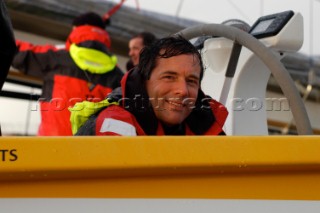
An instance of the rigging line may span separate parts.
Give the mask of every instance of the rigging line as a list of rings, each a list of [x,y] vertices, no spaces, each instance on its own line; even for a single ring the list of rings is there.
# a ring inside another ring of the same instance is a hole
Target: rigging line
[[[136,7],[138,11],[140,11],[140,7],[139,2],[138,0],[135,0],[136,4]]]
[[[260,16],[263,16],[264,14],[264,0],[260,0]]]
[[[179,17],[179,15],[181,11],[184,1],[185,0],[180,0],[176,11],[176,17]]]
[[[125,1],[126,0],[121,0],[120,2],[113,7],[107,12],[103,15],[103,19],[106,20],[108,19],[121,8]]]
[[[102,17],[105,21],[107,20],[113,15],[122,7],[126,0],[120,0],[120,2],[113,7],[102,16]],[[140,9],[138,0],[135,0],[137,9],[139,11]]]
[[[308,39],[310,39],[309,43],[310,47],[309,45],[310,50],[309,48],[311,59],[313,56],[313,5],[314,7],[313,2],[313,0],[310,0],[309,8],[310,20],[310,29],[309,27],[310,31],[309,34],[310,38]]]
[[[230,0],[228,0],[229,4],[231,4],[238,13],[242,16],[248,21],[251,22],[250,18],[243,12],[242,11],[237,5]]]

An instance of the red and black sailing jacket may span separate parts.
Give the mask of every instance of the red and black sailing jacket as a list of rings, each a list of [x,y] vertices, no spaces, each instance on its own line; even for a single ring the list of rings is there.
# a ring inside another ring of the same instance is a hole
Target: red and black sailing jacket
[[[120,81],[124,73],[117,67],[117,58],[109,52],[110,40],[106,31],[96,27],[86,25],[74,28],[69,37],[66,43],[66,48],[59,49],[51,45],[33,45],[29,43],[20,41],[16,41],[19,51],[16,55],[12,65],[25,74],[42,78],[43,82],[42,94],[40,100],[41,120],[38,135],[50,135],[54,136],[61,135],[67,136],[72,134],[70,122],[70,113],[67,109],[76,103],[86,100],[97,102],[102,100],[115,88],[120,86]]]
[[[207,96],[206,97],[200,88],[195,108],[187,118],[184,123],[174,128],[167,128],[161,124],[155,115],[152,108],[145,88],[137,69],[133,69],[125,74],[121,82],[121,94],[111,94],[108,99],[110,103],[120,98],[120,105],[112,105],[107,107],[98,114],[91,116],[87,122],[80,128],[76,135],[121,135],[125,136],[146,135],[224,135],[223,127],[228,114],[227,109],[220,103]],[[122,98],[117,97],[113,98],[113,96],[121,96],[122,93]]]

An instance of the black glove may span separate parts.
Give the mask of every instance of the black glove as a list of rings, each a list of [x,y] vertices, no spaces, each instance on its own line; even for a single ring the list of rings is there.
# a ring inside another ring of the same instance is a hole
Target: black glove
[[[109,100],[109,102],[118,102],[122,97],[122,89],[123,88],[119,87],[115,89],[109,94],[107,94],[109,95],[105,98]]]

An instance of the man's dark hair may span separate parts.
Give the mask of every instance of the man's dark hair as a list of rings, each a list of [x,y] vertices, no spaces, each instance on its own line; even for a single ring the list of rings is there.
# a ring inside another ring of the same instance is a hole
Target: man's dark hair
[[[143,42],[144,47],[145,46],[149,46],[157,40],[156,36],[153,34],[149,32],[143,32],[139,33],[133,36],[132,39],[135,38],[142,38]]]
[[[72,23],[73,26],[91,25],[94,26],[99,27],[103,29],[105,29],[106,25],[105,21],[103,19],[99,14],[92,12],[88,12],[83,14],[82,14],[74,19]]]
[[[157,59],[160,58],[168,58],[184,54],[189,54],[193,55],[197,59],[198,59],[201,70],[200,75],[200,82],[203,76],[203,64],[200,53],[198,51],[189,41],[180,36],[174,37],[166,37],[158,40],[151,45],[146,47],[141,51],[139,60],[138,69],[144,80],[150,79],[151,74],[152,70],[156,67]]]

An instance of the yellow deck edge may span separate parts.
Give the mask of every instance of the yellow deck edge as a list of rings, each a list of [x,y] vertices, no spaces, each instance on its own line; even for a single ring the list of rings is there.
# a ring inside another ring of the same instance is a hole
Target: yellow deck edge
[[[277,199],[320,200],[320,136],[235,136],[233,137],[4,137],[0,138],[0,150],[6,150],[5,160],[0,161],[0,179],[1,197],[90,197],[113,198],[213,198],[262,199]]]

